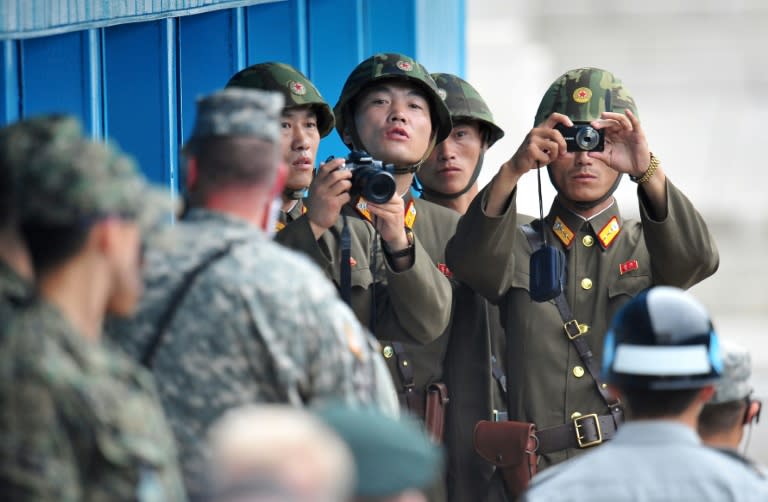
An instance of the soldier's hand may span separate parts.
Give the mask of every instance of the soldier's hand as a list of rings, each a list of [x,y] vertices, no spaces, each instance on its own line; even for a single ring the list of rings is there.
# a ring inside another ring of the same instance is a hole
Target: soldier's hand
[[[339,216],[342,208],[350,199],[349,191],[351,187],[351,171],[342,168],[345,162],[345,158],[337,158],[321,165],[309,188],[308,216],[313,232],[317,238],[335,223]]]
[[[600,119],[590,123],[595,129],[602,129],[605,133],[605,150],[601,152],[589,152],[589,156],[602,161],[616,171],[638,177],[642,176],[648,168],[650,163],[650,152],[645,135],[638,119],[628,108],[625,114],[610,112],[603,112]]]
[[[375,225],[383,241],[386,242],[390,249],[395,250],[405,249],[408,245],[408,240],[405,232],[404,215],[404,200],[396,192],[390,200],[382,204],[375,204],[367,201],[367,208],[375,219]]]
[[[567,147],[565,141],[560,132],[553,128],[559,123],[569,127],[573,125],[571,120],[563,114],[553,113],[541,124],[531,130],[510,160],[505,163],[502,169],[509,170],[518,177],[533,169],[548,165],[567,152]]]

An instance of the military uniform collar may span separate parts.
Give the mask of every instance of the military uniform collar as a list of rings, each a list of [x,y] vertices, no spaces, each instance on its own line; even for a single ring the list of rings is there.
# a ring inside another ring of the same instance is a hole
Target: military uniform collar
[[[585,229],[592,234],[603,249],[607,249],[613,244],[620,233],[622,225],[622,220],[615,197],[611,205],[598,214],[588,219],[577,214],[564,206],[560,200],[556,197],[546,218],[547,224],[566,249],[570,249],[579,231]]]

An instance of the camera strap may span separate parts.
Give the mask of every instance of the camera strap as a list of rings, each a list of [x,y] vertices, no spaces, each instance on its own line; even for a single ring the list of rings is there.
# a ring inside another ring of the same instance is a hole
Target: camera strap
[[[346,214],[343,214],[343,225],[341,233],[341,256],[340,279],[340,294],[343,301],[351,307],[351,239],[347,216]]]

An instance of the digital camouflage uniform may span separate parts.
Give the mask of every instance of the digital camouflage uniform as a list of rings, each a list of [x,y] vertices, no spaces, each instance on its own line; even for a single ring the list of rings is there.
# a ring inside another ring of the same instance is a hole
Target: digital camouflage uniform
[[[457,283],[454,293],[455,298],[450,341],[444,365],[445,379],[451,394],[446,421],[446,444],[448,452],[448,470],[447,483],[449,500],[458,502],[475,499],[489,491],[489,484],[495,468],[476,453],[473,444],[473,434],[476,423],[481,420],[489,420],[506,415],[506,374],[504,368],[505,342],[503,330],[500,323],[498,309],[463,283]],[[484,142],[488,148],[505,134],[494,122],[492,113],[478,92],[469,83],[454,75],[442,73],[432,73],[440,95],[450,111],[454,127],[463,121],[478,123]],[[456,194],[444,194],[422,183],[424,197],[434,196],[437,202],[462,195],[474,186],[482,167],[484,155],[482,151],[473,174],[466,187]]]
[[[59,309],[42,298],[35,298],[16,314],[2,342],[0,353],[0,409],[0,485],[4,496],[14,500],[110,501],[115,500],[160,501],[185,501],[172,433],[166,422],[150,375],[115,350],[78,332]],[[81,140],[59,138],[41,147],[24,167],[20,177],[23,190],[18,199],[20,223],[69,226],[113,216],[147,223],[171,205],[161,202],[159,193],[152,191],[137,173],[132,162],[110,147]]]
[[[176,309],[149,364],[155,376],[164,407],[179,444],[186,485],[192,499],[205,496],[205,433],[210,424],[228,408],[255,402],[289,403],[298,406],[325,400],[388,406],[375,401],[382,391],[374,386],[389,384],[389,394],[393,393],[389,380],[376,380],[368,336],[349,309],[339,300],[336,291],[309,260],[270,241],[265,233],[242,218],[194,207],[174,228],[173,243],[147,250],[145,273],[146,292],[135,318],[131,322],[110,324],[110,336],[135,358],[142,359],[161,319],[180,283],[195,267],[217,252],[229,246],[229,250],[199,273]],[[194,138],[216,135],[251,135],[272,142],[279,141],[279,116],[283,101],[277,94],[245,89],[226,89],[200,100]]]
[[[507,365],[511,420],[534,422],[539,430],[572,422],[574,418],[591,414],[607,415],[608,409],[563,328],[563,322],[553,301],[536,303],[529,296],[529,260],[532,250],[519,225],[532,219],[517,213],[515,191],[504,214],[496,218],[485,215],[488,186],[473,201],[447,248],[448,263],[456,277],[499,306],[507,338]],[[630,298],[649,286],[662,284],[688,288],[714,273],[719,262],[717,249],[704,221],[688,199],[667,179],[667,214],[657,221],[650,214],[641,187],[638,191],[640,221],[623,219],[616,203],[587,221],[564,207],[556,197],[544,222],[550,244],[563,251],[567,259],[565,294],[575,318],[587,331],[585,337],[598,363],[602,355],[602,343],[610,318]],[[554,111],[566,114],[573,120],[593,120],[605,109],[606,89],[610,93],[613,111],[635,110],[634,103],[619,81],[607,72],[591,68],[567,73],[555,82],[545,96],[536,117],[537,125]],[[569,449],[541,455],[540,468],[569,458],[581,450]]]

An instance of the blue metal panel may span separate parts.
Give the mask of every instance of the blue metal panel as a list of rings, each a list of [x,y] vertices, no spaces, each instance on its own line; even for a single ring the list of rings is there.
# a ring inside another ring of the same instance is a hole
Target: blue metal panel
[[[19,75],[19,53],[18,48],[20,42],[10,40],[3,41],[0,54],[0,61],[3,83],[2,89],[3,95],[0,101],[0,126],[18,120],[21,109]]]
[[[132,22],[157,20],[173,16],[196,14],[254,4],[260,2],[281,1],[285,0],[98,0],[3,0],[0,4],[0,39],[24,38],[54,35],[79,30],[92,29]]]
[[[305,0],[291,0],[284,2],[259,5],[247,9],[248,53],[248,65],[269,61],[285,62],[294,66],[303,72],[307,73],[307,50],[306,43],[307,33]]]
[[[369,45],[366,56],[382,52],[397,52],[416,58],[417,54],[416,45],[416,7],[413,0],[368,0],[367,22],[369,37]]]
[[[445,72],[464,76],[465,71],[464,60],[465,35],[464,0],[414,0],[416,5],[416,17],[417,23],[415,27],[416,39],[416,56],[419,62],[426,66],[430,72]]]
[[[74,114],[82,120],[86,130],[99,135],[101,107],[98,103],[100,73],[99,38],[90,36],[89,32],[75,32],[51,37],[25,40],[21,42],[22,51],[21,55],[22,99],[22,117],[44,113],[61,112]]]
[[[105,127],[107,135],[117,140],[122,147],[136,157],[142,169],[150,179],[166,184],[174,191],[177,187],[177,154],[178,150],[176,72],[176,19],[166,19],[162,21],[121,25],[104,29],[104,51],[106,59],[105,76],[105,90],[106,100]]]
[[[241,61],[245,60],[246,45],[242,24],[243,12],[239,9],[228,10],[179,18],[179,54],[181,121],[180,139],[187,139],[194,124],[196,99],[218,89],[223,88],[230,76],[241,68]],[[201,36],[205,33],[215,34],[215,36]]]
[[[365,13],[365,6],[363,0],[342,1],[334,0],[314,0],[309,5],[309,31],[310,67],[309,76],[332,107],[337,101],[345,80],[354,67],[363,60],[366,53],[363,32]],[[332,133],[321,142],[318,158],[322,160],[331,155],[339,156],[346,155],[348,150],[336,133]]]

